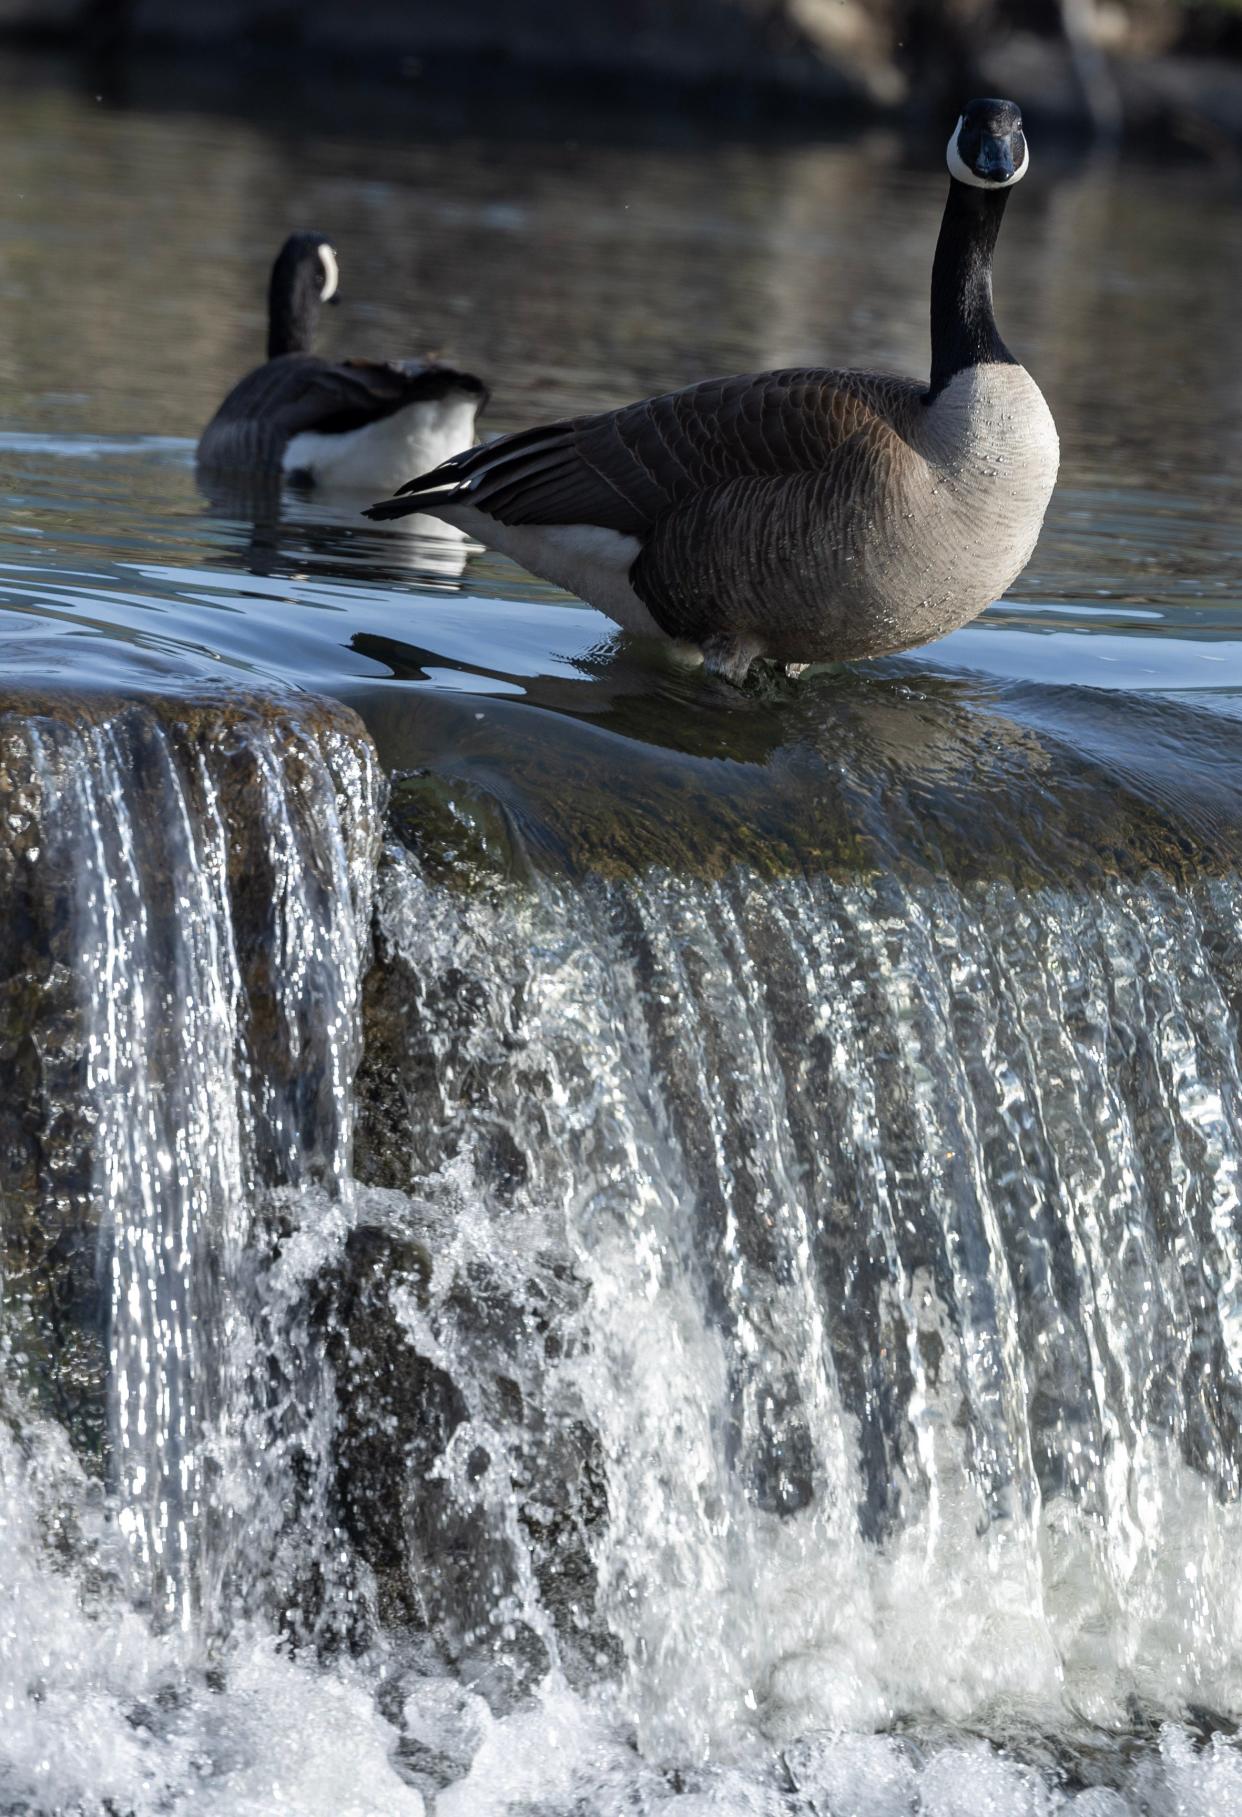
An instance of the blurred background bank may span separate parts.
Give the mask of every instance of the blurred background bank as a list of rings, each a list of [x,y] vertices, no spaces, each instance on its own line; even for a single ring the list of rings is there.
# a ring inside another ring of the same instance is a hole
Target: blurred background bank
[[[1090,125],[1096,135],[1142,134],[1218,158],[1233,158],[1242,142],[1242,4],[1237,0],[576,0],[470,0],[450,6],[439,0],[65,0],[0,0],[0,43],[69,50],[83,57],[92,80],[123,85],[141,81],[161,61],[194,59],[200,82],[219,87],[280,78],[320,89],[359,84],[426,96],[468,82],[477,88],[518,89],[571,79],[577,90],[658,111],[672,98],[711,115],[777,114],[806,122],[881,114],[937,114],[967,91],[1017,94],[1042,127]]]

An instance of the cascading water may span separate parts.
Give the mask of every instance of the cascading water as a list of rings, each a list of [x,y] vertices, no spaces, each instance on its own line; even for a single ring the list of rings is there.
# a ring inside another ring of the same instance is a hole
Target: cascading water
[[[409,1104],[409,1163],[436,1260],[429,1303],[407,1309],[413,1341],[461,1386],[467,1406],[441,1464],[460,1499],[474,1459],[475,1497],[493,1492],[493,1551],[521,1549],[558,1627],[569,1678],[609,1682],[608,1703],[651,1761],[697,1763],[704,1810],[780,1810],[1045,1809],[1052,1790],[989,1755],[935,1769],[978,1784],[954,1805],[921,1785],[917,1748],[808,1748],[803,1737],[914,1724],[933,1736],[964,1727],[1035,1751],[1055,1735],[1081,1782],[1126,1778],[1102,1737],[1194,1708],[1227,1720],[1242,1692],[1235,1427],[1240,1086],[1232,1004],[1239,978],[1238,887],[1117,883],[1095,895],[930,882],[650,878],[465,899],[400,862],[386,870],[379,918],[407,993],[399,1014],[412,1075],[436,1086]],[[546,1809],[625,1809],[619,1763],[593,1758]],[[443,1806],[454,1813],[506,1809],[506,1751],[493,1745]],[[1173,1730],[1142,1795],[1171,1810],[1183,1738]],[[556,1574],[577,1533],[588,1562],[567,1605]],[[1237,1757],[1207,1750],[1222,1786],[1242,1797]],[[520,1595],[500,1611],[496,1647],[512,1656]],[[1098,1787],[1090,1811],[1132,1808]]]
[[[205,719],[139,707],[11,720],[4,749],[28,878],[12,938],[33,1021],[13,1068],[35,1137],[11,1130],[0,1506],[10,1560],[0,1625],[0,1811],[428,1812],[436,1817],[642,1812],[948,1817],[1072,1810],[1082,1817],[1242,1808],[1242,1762],[1227,1737],[1242,1708],[1238,1484],[1241,891],[1227,863],[1183,875],[1144,863],[1072,885],[866,861],[780,869],[602,865],[573,879],[554,863],[475,866],[466,791],[418,849],[391,842],[373,876],[379,793],[369,745],[344,716],[238,708]],[[109,1261],[101,1321],[70,1237],[79,1227]]]
[[[376,808],[365,744],[338,785],[316,743],[292,731],[286,747],[243,721],[233,731],[220,776],[210,748],[191,746],[179,765],[174,743],[140,722],[90,726],[58,765],[34,725],[35,770],[46,797],[39,817],[52,861],[82,872],[73,911],[86,1057],[84,1088],[92,1113],[92,1187],[108,1278],[111,1445],[119,1523],[159,1612],[187,1628],[197,1607],[211,1619],[210,1554],[196,1537],[209,1517],[208,1472],[221,1467],[231,1436],[245,1257],[259,1182],[298,1185],[317,1167],[334,1183],[344,1178],[349,1151],[353,1018],[367,881],[351,876]],[[238,790],[259,827],[264,869],[247,884],[270,892],[270,941],[262,981],[244,979],[229,895],[231,843],[222,788]],[[140,814],[127,783],[136,770],[142,779]]]
[[[273,1217],[320,1230],[323,1253],[345,1220],[359,985],[369,919],[380,787],[369,742],[346,714],[287,702],[85,703],[11,715],[3,724],[5,836],[10,835],[8,1001],[35,1005],[11,1040],[5,1224],[7,1259],[3,1521],[18,1571],[0,1637],[9,1718],[35,1700],[25,1751],[0,1744],[0,1809],[145,1809],[134,1784],[160,1808],[189,1759],[210,1775],[215,1746],[179,1749],[137,1723],[145,1748],[124,1744],[148,1698],[171,1708],[238,1625],[263,1613],[279,1627],[286,1613],[289,1510],[311,1525],[291,1572],[330,1571],[332,1536],[322,1530],[314,1423],[327,1383],[321,1359],[298,1325],[304,1288],[288,1246],[274,1255]],[[71,1423],[87,1455],[85,1476],[43,1415],[67,1404],[63,1349],[74,1352],[87,1409]],[[94,1707],[115,1711],[112,1757],[103,1731],[81,1761],[74,1757]],[[62,1537],[68,1579],[37,1567],[49,1535]],[[69,1621],[74,1578],[86,1619]],[[30,1240],[60,1222],[60,1245]],[[16,1153],[18,1124],[34,1133]]]

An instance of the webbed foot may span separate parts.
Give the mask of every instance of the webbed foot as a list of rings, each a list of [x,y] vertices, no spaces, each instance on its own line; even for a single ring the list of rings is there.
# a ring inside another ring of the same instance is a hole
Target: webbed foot
[[[720,676],[736,686],[740,686],[746,679],[752,665],[764,652],[763,639],[745,634],[722,634],[705,640],[702,647],[705,671]]]

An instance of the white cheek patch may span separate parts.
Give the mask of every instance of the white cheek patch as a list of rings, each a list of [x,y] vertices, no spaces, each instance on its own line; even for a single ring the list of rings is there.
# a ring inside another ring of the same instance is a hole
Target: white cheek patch
[[[959,134],[965,121],[960,116],[948,143],[946,160],[950,174],[957,180],[969,186],[993,190],[1012,186],[1022,179],[1029,165],[1029,146],[1024,139],[1023,159],[1011,176],[1001,181],[992,180],[980,177],[963,161],[958,146]]]
[[[330,300],[337,290],[339,281],[339,269],[334,252],[327,244],[321,244],[318,249],[324,273],[324,280],[320,301],[325,302]]]

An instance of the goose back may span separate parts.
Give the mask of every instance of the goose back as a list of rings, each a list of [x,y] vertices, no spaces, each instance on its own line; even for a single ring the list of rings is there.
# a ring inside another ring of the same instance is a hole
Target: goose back
[[[357,360],[333,362],[308,354],[280,355],[245,375],[229,392],[200,438],[197,457],[206,468],[280,471],[289,445],[299,436],[342,437],[379,423],[412,406],[434,406],[452,400],[470,401],[471,432],[474,414],[486,399],[486,389],[480,380],[444,366]]]
[[[910,381],[884,375],[814,369],[794,369],[705,381],[613,411],[586,415],[523,431],[459,455],[435,473],[402,488],[397,498],[452,484],[463,500],[502,524],[592,525],[643,538],[670,512],[696,496],[742,476],[784,477],[818,470],[828,453],[875,420],[901,428],[925,389]],[[399,515],[404,507],[393,501],[395,509],[375,508],[375,516]]]

